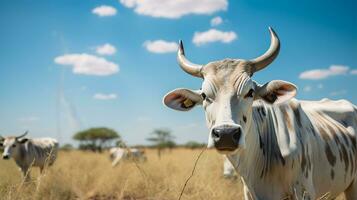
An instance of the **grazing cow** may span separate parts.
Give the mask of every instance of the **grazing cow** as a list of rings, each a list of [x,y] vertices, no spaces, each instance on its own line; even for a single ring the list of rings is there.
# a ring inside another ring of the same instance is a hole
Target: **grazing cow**
[[[132,159],[136,161],[146,161],[147,159],[144,151],[136,148],[126,148],[114,147],[109,150],[110,156],[111,161],[112,159],[112,165],[113,167],[117,165],[122,159]]]
[[[252,80],[253,74],[268,66],[277,57],[280,47],[280,42],[275,32],[270,27],[271,42],[270,47],[266,53],[252,60],[232,59],[227,59],[211,62],[205,65],[192,64],[185,56],[182,42],[180,41],[178,53],[178,63],[184,71],[192,75],[203,79],[202,89],[193,91],[188,89],[177,89],[170,92],[164,97],[164,104],[173,109],[181,111],[191,110],[195,105],[202,105],[205,111],[207,124],[210,129],[208,147],[214,147],[219,153],[226,154],[241,177],[244,187],[245,199],[262,199],[267,200],[288,199],[315,199],[323,196],[333,198],[344,192],[347,199],[357,199],[357,181],[356,177],[357,167],[356,150],[357,107],[346,100],[333,101],[326,99],[319,101],[302,101],[292,98],[296,95],[297,87],[291,83],[279,80],[275,80],[261,85]]]
[[[35,166],[40,168],[40,172],[42,172],[45,166],[49,166],[53,164],[57,156],[58,144],[57,140],[50,138],[42,138],[32,139],[24,138],[28,132],[26,132],[20,136],[15,137],[13,136],[4,138],[0,136],[0,143],[4,148],[3,155],[3,159],[9,159],[12,157],[22,172],[24,176],[24,178],[28,179],[30,178],[29,171],[30,167]]]

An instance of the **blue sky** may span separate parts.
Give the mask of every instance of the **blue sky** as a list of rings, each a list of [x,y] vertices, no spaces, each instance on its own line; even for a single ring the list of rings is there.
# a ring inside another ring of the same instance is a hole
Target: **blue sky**
[[[317,100],[325,97],[333,99],[346,99],[357,104],[356,86],[357,76],[357,3],[351,0],[337,2],[328,0],[312,1],[288,1],[280,0],[272,2],[260,0],[241,1],[213,0],[191,1],[187,0],[177,1],[147,0],[92,1],[19,1],[0,1],[0,134],[7,135],[30,130],[30,137],[50,136],[58,138],[61,143],[72,142],[71,137],[75,131],[95,126],[108,126],[118,131],[129,144],[147,143],[145,139],[154,128],[165,127],[170,128],[179,143],[194,139],[205,143],[208,135],[202,108],[196,108],[189,113],[177,112],[164,107],[161,101],[165,93],[178,87],[199,88],[202,81],[185,74],[176,63],[176,43],[180,38],[184,41],[187,57],[194,62],[204,64],[210,61],[229,57],[246,59],[253,58],[263,53],[269,46],[268,26],[272,26],[279,35],[282,45],[279,57],[266,69],[254,75],[255,80],[262,83],[275,79],[282,79],[296,84],[299,88],[297,98],[302,99]]]

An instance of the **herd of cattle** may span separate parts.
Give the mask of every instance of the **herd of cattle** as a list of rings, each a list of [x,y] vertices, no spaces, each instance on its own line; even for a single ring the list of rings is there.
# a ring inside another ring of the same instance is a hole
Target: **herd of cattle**
[[[262,55],[252,60],[234,59],[227,59],[211,62],[205,65],[194,64],[185,57],[182,41],[180,41],[177,59],[181,68],[189,74],[203,79],[201,90],[192,90],[180,88],[169,92],[163,99],[164,104],[170,108],[181,111],[188,111],[197,105],[202,105],[205,111],[207,124],[210,130],[208,140],[208,147],[214,148],[226,158],[224,162],[224,175],[230,177],[236,172],[240,175],[243,185],[245,199],[317,199],[326,195],[332,199],[344,192],[346,199],[357,199],[357,147],[356,143],[357,117],[357,107],[351,103],[345,100],[334,101],[326,99],[319,101],[302,101],[295,99],[297,89],[295,85],[286,81],[276,80],[260,85],[252,79],[253,74],[267,67],[278,55],[280,48],[280,41],[275,32],[270,28],[271,41],[270,48]],[[21,136],[0,138],[0,143],[4,148],[3,159],[13,158],[26,177],[28,169],[32,166],[38,166],[42,172],[46,165],[51,165],[55,161],[58,149],[58,142],[54,139],[47,138],[39,139],[25,139],[27,132]],[[139,149],[111,148],[110,153],[113,167],[123,159],[146,160],[145,152]]]

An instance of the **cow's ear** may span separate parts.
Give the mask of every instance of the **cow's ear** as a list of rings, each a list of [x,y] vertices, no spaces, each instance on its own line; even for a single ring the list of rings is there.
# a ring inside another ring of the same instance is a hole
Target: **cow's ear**
[[[285,81],[279,80],[275,80],[267,83],[262,86],[257,86],[256,95],[255,99],[256,98],[260,98],[267,102],[271,104],[275,103],[276,104],[284,102],[288,100],[289,100],[295,96],[297,91],[297,87],[293,84]]]
[[[165,95],[163,99],[163,103],[170,108],[181,111],[187,111],[191,109],[196,105],[202,104],[203,99],[202,98],[199,91],[191,91],[193,90],[179,88],[172,91]]]
[[[21,138],[17,140],[19,141],[18,142],[22,144],[26,143],[28,140],[28,138]]]

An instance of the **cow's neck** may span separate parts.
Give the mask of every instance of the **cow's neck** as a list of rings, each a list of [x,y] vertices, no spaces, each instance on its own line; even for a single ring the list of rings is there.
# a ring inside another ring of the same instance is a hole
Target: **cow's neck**
[[[18,151],[15,151],[12,157],[13,157],[16,163],[22,167],[23,160],[25,159],[25,150],[26,152],[25,144],[19,144],[19,146],[17,150]]]
[[[252,114],[250,119],[252,123],[248,126],[245,136],[245,149],[239,149],[235,154],[228,156],[231,161],[240,175],[244,180],[247,185],[255,185],[260,183],[252,182],[253,181],[259,181],[263,184],[270,176],[272,171],[276,166],[285,165],[285,161],[281,153],[277,140],[277,136],[274,128],[275,124],[273,118],[275,117],[270,106],[266,106],[262,104],[253,108]]]
[[[245,140],[245,147],[244,149],[240,149],[234,154],[227,157],[231,160],[231,161],[242,178],[246,180],[255,180],[256,176],[260,173],[257,172],[261,171],[261,165],[262,167],[264,161],[263,160],[264,155],[263,154],[260,150],[259,143],[259,136],[255,131],[255,127],[253,123],[249,128]]]

